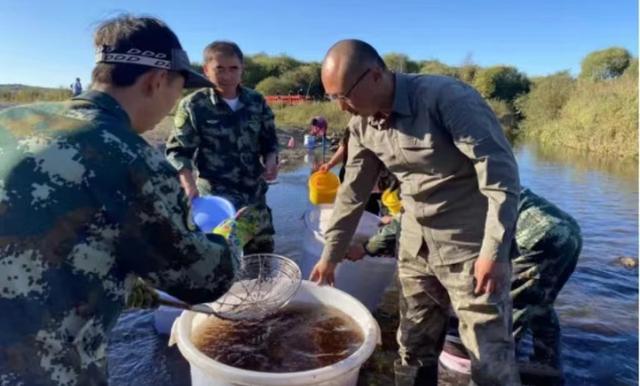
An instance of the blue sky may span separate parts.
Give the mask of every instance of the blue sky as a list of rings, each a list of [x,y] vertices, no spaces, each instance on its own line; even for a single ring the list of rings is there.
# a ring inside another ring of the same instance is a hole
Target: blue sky
[[[634,0],[568,0],[502,1],[492,0],[352,1],[346,0],[308,1],[300,0],[188,1],[142,0],[119,1],[86,0],[80,1],[0,0],[0,83],[17,83],[55,87],[70,84],[77,75],[87,84],[93,63],[92,31],[103,18],[123,12],[156,16],[167,22],[177,34],[192,60],[200,62],[201,50],[210,40],[225,39],[237,41],[245,53],[287,54],[302,60],[321,60],[328,47],[341,38],[358,38],[368,41],[382,54],[390,52],[405,53],[413,59],[437,59],[452,65],[460,65],[468,55],[478,65],[510,64],[531,76],[543,75],[566,69],[577,75],[582,58],[590,52],[612,46],[622,46],[638,56],[638,3]]]

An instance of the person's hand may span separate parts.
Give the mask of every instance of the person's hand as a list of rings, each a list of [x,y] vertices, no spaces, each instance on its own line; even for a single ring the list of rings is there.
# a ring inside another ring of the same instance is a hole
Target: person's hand
[[[199,192],[191,171],[187,169],[184,169],[179,172],[179,177],[180,183],[190,201],[199,196]]]
[[[357,261],[361,259],[367,254],[362,244],[355,244],[350,246],[345,257],[347,259],[353,261]]]
[[[271,154],[266,158],[265,163],[265,171],[263,176],[266,181],[271,181],[276,179],[278,175],[278,171],[277,154]]]
[[[387,225],[390,224],[393,220],[393,216],[389,215],[385,215],[380,219],[380,223],[383,225]]]
[[[333,286],[335,283],[335,271],[337,264],[331,262],[320,260],[314,267],[310,275],[309,280],[321,285],[326,284]]]
[[[138,278],[129,292],[126,297],[126,304],[128,308],[138,308],[142,309],[157,308],[159,305],[159,295],[155,290],[146,284],[143,280]]]
[[[499,284],[503,282],[502,278],[506,273],[506,265],[509,262],[500,262],[487,258],[479,257],[476,261],[474,267],[474,276],[476,281],[475,294],[480,295],[485,293],[490,294],[500,290]]]
[[[319,166],[318,170],[326,173],[327,172],[332,168],[332,166],[331,164],[327,162]]]
[[[258,229],[258,225],[260,221],[258,212],[253,206],[248,206],[242,208],[238,211],[233,219],[228,219],[224,221],[215,228],[212,233],[217,234],[224,237],[234,253],[238,255],[243,249],[246,244],[253,239]]]

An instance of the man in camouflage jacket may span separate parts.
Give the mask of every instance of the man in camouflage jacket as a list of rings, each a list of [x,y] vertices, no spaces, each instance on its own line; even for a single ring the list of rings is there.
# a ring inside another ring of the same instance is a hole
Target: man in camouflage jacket
[[[156,19],[121,16],[99,26],[94,37],[97,54],[91,91],[62,103],[42,103],[6,109],[0,116],[0,385],[105,385],[107,381],[105,348],[108,334],[125,306],[127,293],[139,279],[186,301],[195,303],[215,300],[229,288],[238,263],[223,237],[190,232],[185,221],[186,197],[177,181],[175,170],[139,134],[154,127],[172,108],[184,87],[204,87],[208,81],[189,69],[189,61],[176,36],[164,23]]]
[[[166,152],[167,158],[179,173],[182,186],[189,197],[212,194],[221,196],[231,201],[238,208],[249,204],[257,208],[260,218],[260,226],[255,237],[244,249],[245,253],[269,253],[274,251],[273,236],[274,232],[271,211],[266,203],[267,181],[277,178],[278,141],[276,134],[273,113],[259,93],[240,85],[243,62],[243,54],[234,42],[213,42],[204,49],[204,72],[215,86],[197,91],[187,96],[181,101],[175,114],[175,130],[167,141]]]

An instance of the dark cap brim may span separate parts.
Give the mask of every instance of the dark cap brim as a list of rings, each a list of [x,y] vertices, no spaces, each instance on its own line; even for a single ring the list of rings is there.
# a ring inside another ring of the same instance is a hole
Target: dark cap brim
[[[213,84],[202,74],[194,70],[191,66],[186,52],[180,49],[173,49],[172,52],[171,68],[172,70],[181,72],[185,77],[185,88],[194,88],[213,87]]]
[[[212,83],[203,75],[191,69],[186,70],[182,70],[182,72],[185,77],[185,81],[184,88],[207,88],[214,87],[213,83]]]

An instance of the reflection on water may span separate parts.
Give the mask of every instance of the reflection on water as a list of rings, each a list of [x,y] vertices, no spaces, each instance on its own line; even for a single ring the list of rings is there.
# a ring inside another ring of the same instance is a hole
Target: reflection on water
[[[556,165],[559,167],[568,167],[574,171],[580,173],[589,173],[596,172],[613,175],[623,181],[637,185],[638,179],[638,160],[613,157],[605,157],[591,153],[568,148],[562,148],[545,146],[533,143],[526,144],[515,144],[516,152],[522,153],[529,152],[535,155],[534,157],[538,163]]]
[[[563,349],[567,385],[623,385],[638,384],[638,270],[624,268],[613,263],[618,256],[630,256],[637,258],[638,236],[638,187],[637,166],[634,162],[602,159],[589,155],[581,155],[563,150],[517,145],[516,150],[522,183],[573,215],[581,225],[584,240],[583,251],[575,273],[560,294],[556,306],[563,330]],[[121,321],[115,343],[110,349],[110,374],[113,385],[129,385],[132,379],[142,379],[135,384],[178,384],[189,376],[186,366],[174,349],[166,351],[166,337],[158,337],[149,332],[150,324],[148,314],[130,314]],[[277,233],[275,239],[277,253],[300,259],[304,227],[302,216],[308,206],[307,178],[309,174],[309,164],[303,164],[304,157],[299,157],[300,167],[280,175],[278,184],[270,186],[268,201],[274,212],[274,223]],[[384,365],[387,373],[392,367]]]

